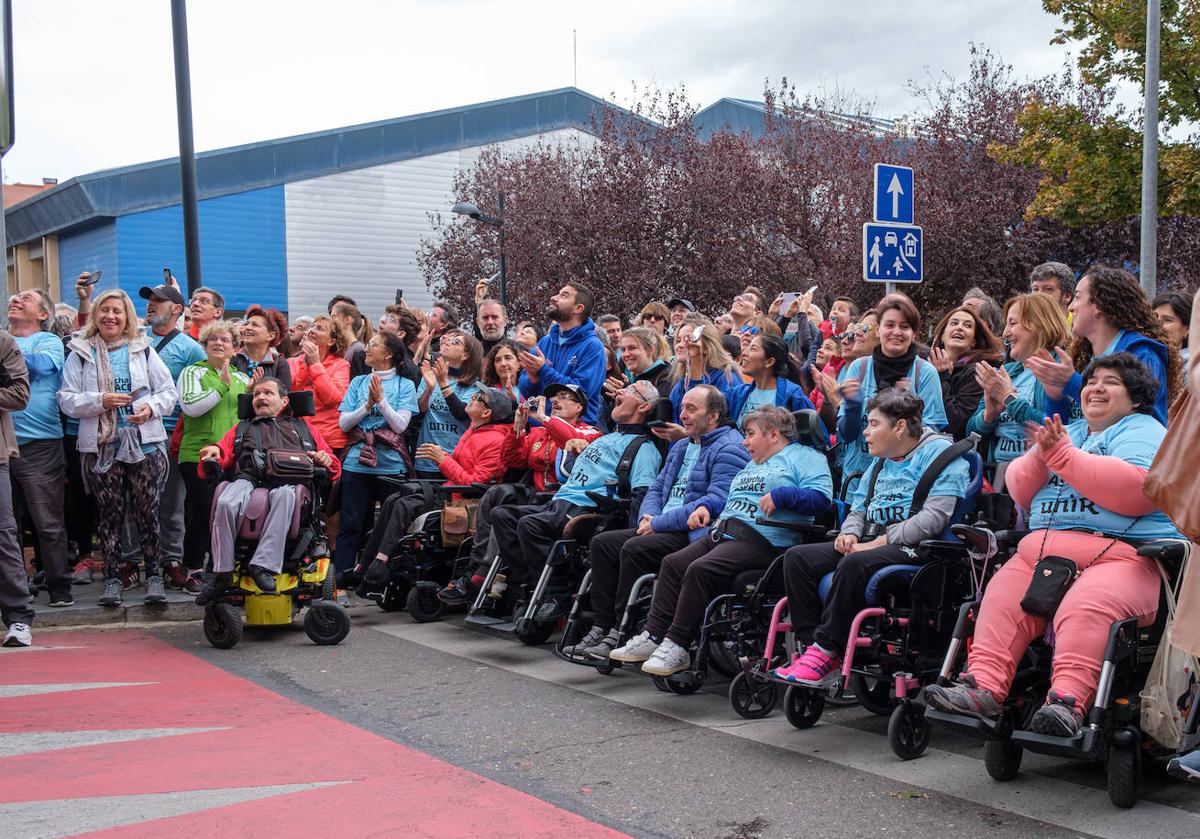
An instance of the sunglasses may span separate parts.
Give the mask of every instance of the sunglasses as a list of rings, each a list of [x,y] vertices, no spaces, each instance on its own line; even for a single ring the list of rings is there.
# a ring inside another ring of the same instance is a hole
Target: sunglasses
[[[739,331],[739,335],[758,335],[760,330],[758,326],[743,326]]]
[[[641,316],[643,320],[666,321],[661,315],[653,314],[645,314]]]

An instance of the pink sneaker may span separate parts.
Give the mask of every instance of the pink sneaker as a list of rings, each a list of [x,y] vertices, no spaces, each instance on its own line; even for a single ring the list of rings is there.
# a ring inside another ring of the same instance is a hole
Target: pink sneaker
[[[842,660],[840,656],[831,656],[819,649],[814,645],[810,645],[796,661],[790,665],[773,670],[773,674],[777,677],[788,681],[816,686],[822,686],[831,679],[839,676]]]

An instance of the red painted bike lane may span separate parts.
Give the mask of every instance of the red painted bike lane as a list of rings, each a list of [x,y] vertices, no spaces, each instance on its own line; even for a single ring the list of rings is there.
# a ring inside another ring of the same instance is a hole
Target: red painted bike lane
[[[43,633],[38,640],[49,649],[33,648],[0,654],[0,824],[8,820],[33,831],[19,835],[87,835],[120,837],[203,836],[276,837],[286,832],[295,835],[458,837],[618,837],[622,834],[541,800],[343,722],[244,680],[137,630]],[[181,814],[144,820],[173,809]]]

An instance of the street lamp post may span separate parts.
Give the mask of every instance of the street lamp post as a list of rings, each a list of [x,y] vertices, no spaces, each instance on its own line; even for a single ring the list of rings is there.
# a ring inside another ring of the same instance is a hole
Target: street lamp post
[[[483,213],[473,202],[460,202],[455,204],[452,209],[453,213],[466,216],[481,223],[491,225],[497,228],[499,239],[499,295],[500,303],[507,307],[506,279],[505,250],[505,236],[503,224],[504,206],[504,194],[501,190],[498,197],[498,216],[491,216]]]

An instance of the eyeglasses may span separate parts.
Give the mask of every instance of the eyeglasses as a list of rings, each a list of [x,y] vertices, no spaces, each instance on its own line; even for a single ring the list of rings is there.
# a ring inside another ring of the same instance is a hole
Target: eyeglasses
[[[443,338],[441,343],[447,345],[460,346],[464,344],[463,338],[459,337],[447,337]]]
[[[651,314],[647,313],[642,315],[642,319],[645,320],[664,321],[665,323],[665,319],[661,315],[655,314]]]
[[[758,326],[747,326],[742,327],[739,331],[739,335],[758,335],[760,331]]]
[[[619,392],[623,393],[630,394],[635,396],[645,403],[649,403],[650,400],[638,389],[631,385],[624,388]]]

